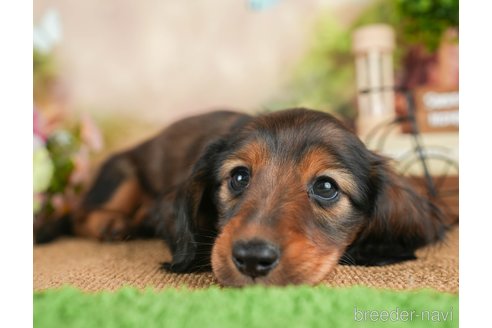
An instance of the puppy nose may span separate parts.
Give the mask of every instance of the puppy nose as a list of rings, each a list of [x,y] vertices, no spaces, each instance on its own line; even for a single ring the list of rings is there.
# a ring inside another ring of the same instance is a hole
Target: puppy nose
[[[252,240],[245,242],[241,241],[234,244],[232,252],[232,258],[234,263],[240,272],[253,278],[266,275],[278,264],[280,254],[279,253],[278,248],[271,244],[261,240]]]

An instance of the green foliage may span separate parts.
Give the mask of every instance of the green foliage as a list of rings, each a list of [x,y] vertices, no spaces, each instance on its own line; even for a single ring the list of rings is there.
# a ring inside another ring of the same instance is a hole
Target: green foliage
[[[33,74],[34,90],[33,88],[34,96],[34,100],[41,98],[46,95],[49,86],[52,81],[56,76],[56,67],[54,59],[51,53],[46,54],[36,50],[33,50]]]
[[[379,0],[372,5],[367,8],[356,20],[351,29],[365,25],[372,24],[377,24],[381,23],[388,24],[393,26],[397,26],[400,22],[400,18],[398,8],[397,6],[398,2],[394,0]]]
[[[398,0],[398,13],[401,18],[401,31],[406,41],[413,44],[414,43],[424,44],[430,51],[435,51],[439,45],[443,33],[448,27],[459,27],[459,0]]]
[[[379,23],[385,23],[390,25],[395,29],[397,38],[397,43],[400,49],[404,49],[411,45],[418,44],[424,45],[431,53],[437,49],[443,33],[447,28],[459,26],[459,0],[380,0],[366,10],[357,20],[354,27],[370,24]]]
[[[51,193],[62,193],[69,184],[69,180],[75,165],[74,160],[74,156],[80,147],[80,142],[78,135],[65,131],[59,131],[48,138],[46,145],[52,159],[54,167],[54,172],[48,192]]]
[[[315,28],[311,49],[293,72],[293,76],[285,91],[268,106],[272,110],[288,107],[304,106],[337,113],[342,116],[350,116],[354,115],[354,109],[348,104],[354,92],[353,85],[354,76],[353,59],[351,55],[351,40],[349,32],[340,27],[332,17],[326,14],[321,17]]]
[[[40,199],[39,204],[35,203],[37,207],[36,217],[49,217],[64,214],[70,205],[69,198],[76,194],[80,194],[82,187],[82,181],[73,181],[72,178],[75,171],[77,171],[77,161],[88,160],[80,156],[81,147],[86,147],[81,139],[80,128],[78,125],[66,130],[58,130],[48,137],[44,148],[49,156],[52,169],[48,187],[39,194],[43,194]],[[33,169],[36,172],[42,169],[41,163],[35,161]],[[55,203],[55,199],[58,199],[58,203]]]
[[[350,119],[356,115],[355,102],[355,76],[354,59],[351,50],[352,33],[357,28],[364,25],[379,23],[384,23],[390,25],[395,29],[397,46],[394,53],[394,66],[398,71],[402,59],[408,47],[414,44],[423,44],[431,51],[435,51],[445,30],[450,27],[458,26],[458,0],[380,0],[369,6],[349,28],[343,28],[338,24],[336,19],[327,13],[320,15],[319,20],[313,31],[313,40],[310,49],[295,69],[289,82],[282,92],[267,107],[273,110],[289,107],[304,106],[328,111]]]

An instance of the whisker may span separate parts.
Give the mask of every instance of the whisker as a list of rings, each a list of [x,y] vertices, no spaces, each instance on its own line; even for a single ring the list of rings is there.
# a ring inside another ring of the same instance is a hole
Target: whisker
[[[356,265],[356,262],[354,258],[348,253],[345,253],[340,257],[339,262],[339,263],[344,264],[352,265]]]

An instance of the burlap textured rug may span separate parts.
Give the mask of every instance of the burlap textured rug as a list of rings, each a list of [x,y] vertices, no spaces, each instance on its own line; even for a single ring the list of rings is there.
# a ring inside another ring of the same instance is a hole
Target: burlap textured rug
[[[156,288],[186,286],[197,288],[210,286],[218,283],[211,273],[187,274],[173,274],[164,272],[158,269],[159,263],[169,259],[170,255],[163,242],[156,240],[145,240],[116,243],[100,243],[83,239],[68,238],[44,245],[35,245],[34,250],[34,291],[69,285],[88,291],[114,290],[126,285],[142,288],[149,287]],[[399,290],[430,288],[445,292],[458,293],[458,246],[459,232],[457,227],[449,232],[444,243],[419,250],[417,260],[381,267],[338,266],[324,279],[323,283],[330,286],[347,286],[358,285]]]

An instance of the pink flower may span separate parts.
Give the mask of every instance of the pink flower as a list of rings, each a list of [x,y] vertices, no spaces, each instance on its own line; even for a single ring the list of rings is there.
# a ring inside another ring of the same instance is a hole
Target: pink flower
[[[94,122],[89,115],[83,114],[81,121],[81,139],[83,143],[88,145],[89,148],[93,151],[98,151],[102,149],[103,145],[103,139],[100,131]]]
[[[43,142],[47,140],[47,136],[44,130],[44,123],[38,111],[34,107],[33,112],[33,133],[36,137],[40,138]]]
[[[90,164],[89,151],[86,146],[82,146],[80,150],[74,155],[73,159],[74,167],[70,177],[70,184],[74,185],[78,185],[84,183],[88,179],[90,172]]]

